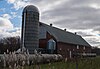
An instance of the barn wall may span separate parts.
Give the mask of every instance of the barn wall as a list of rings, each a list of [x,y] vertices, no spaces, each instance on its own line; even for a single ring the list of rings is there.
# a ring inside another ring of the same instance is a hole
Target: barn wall
[[[77,49],[77,45],[71,44],[60,42],[58,42],[57,45],[57,53],[64,55],[63,56],[63,57],[67,58],[65,57],[70,58],[70,50],[71,52],[71,57],[73,57],[73,53],[78,53],[76,52],[81,53],[85,53],[83,52],[87,53],[90,53],[91,51],[91,47],[86,47],[85,45],[85,47],[85,51],[83,47],[84,47],[84,46],[80,46],[79,45],[79,49]]]
[[[47,40],[45,39],[39,39],[39,48],[46,48],[47,42]]]
[[[58,42],[57,45],[57,53],[61,54],[62,56],[66,58],[66,57],[69,58],[70,56],[70,51],[74,52],[75,46],[71,44],[64,43],[60,42]]]

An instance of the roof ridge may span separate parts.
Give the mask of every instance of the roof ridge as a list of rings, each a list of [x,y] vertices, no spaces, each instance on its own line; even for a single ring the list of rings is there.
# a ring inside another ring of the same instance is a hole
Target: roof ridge
[[[57,29],[66,33],[69,33],[77,36],[81,36],[79,35],[77,35],[71,32],[67,31],[64,30],[54,26],[52,26],[52,28],[53,28]],[[51,28],[51,27],[50,25],[40,22],[41,23]]]

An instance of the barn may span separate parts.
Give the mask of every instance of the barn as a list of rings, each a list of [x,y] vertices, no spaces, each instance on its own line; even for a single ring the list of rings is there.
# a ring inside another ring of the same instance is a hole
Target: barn
[[[22,34],[21,39],[21,49],[23,50],[24,47],[29,50],[29,53],[33,54],[35,49],[36,49],[42,52],[42,53],[57,54],[61,54],[63,57],[72,58],[74,52],[75,53],[87,53],[91,52],[91,47],[81,36],[76,34],[77,33],[72,33],[65,30],[60,29],[53,26],[51,25],[53,24],[48,25],[45,23],[40,22],[39,19],[39,12],[38,8],[32,5],[30,5],[26,6],[23,10],[22,15],[22,32],[21,36]]]
[[[67,29],[63,30],[52,26],[52,24],[48,25],[44,23],[40,22],[39,25],[39,48],[41,48],[47,51],[46,52],[46,53],[53,54],[53,53],[60,54],[64,57],[71,58],[73,57],[73,53],[90,53],[91,52],[91,48],[90,44],[85,41],[81,36],[76,34],[77,33],[72,33],[65,30]]]

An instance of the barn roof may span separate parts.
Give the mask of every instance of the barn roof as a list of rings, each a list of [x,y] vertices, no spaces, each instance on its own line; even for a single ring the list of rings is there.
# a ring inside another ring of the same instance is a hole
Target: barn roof
[[[41,39],[46,38],[46,32],[47,32],[51,35],[52,35],[56,38],[57,42],[61,42],[75,44],[77,45],[90,46],[80,35],[77,35],[73,33],[63,30],[60,29],[55,27],[52,27],[46,24],[42,23],[41,23],[40,27],[39,31],[40,29],[39,34],[40,32],[39,37]]]

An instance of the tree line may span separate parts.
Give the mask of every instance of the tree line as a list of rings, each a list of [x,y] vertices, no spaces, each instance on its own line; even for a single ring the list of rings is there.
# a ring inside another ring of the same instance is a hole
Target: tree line
[[[8,50],[12,52],[18,50],[20,47],[20,37],[18,36],[14,37],[9,37],[0,39],[0,54],[2,54]]]
[[[8,49],[10,52],[17,51],[20,47],[20,42],[21,44],[20,37],[18,36],[14,37],[8,37],[0,39],[0,54],[4,54],[2,53],[7,52]],[[96,47],[93,47],[91,51],[93,53],[97,53],[95,54],[100,55],[100,48]]]

